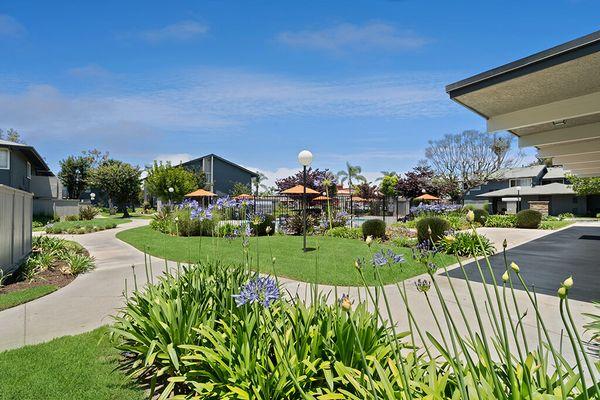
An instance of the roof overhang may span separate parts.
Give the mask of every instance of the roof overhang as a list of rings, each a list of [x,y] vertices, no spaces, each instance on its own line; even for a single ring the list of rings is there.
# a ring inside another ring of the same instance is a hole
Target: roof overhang
[[[576,175],[585,176],[599,176],[600,170],[596,164],[585,171],[580,163],[600,163],[600,30],[585,36],[449,85],[445,88],[451,99],[486,118],[488,133],[506,130],[518,136],[520,147],[537,147],[543,157],[552,157],[556,165],[562,165]]]

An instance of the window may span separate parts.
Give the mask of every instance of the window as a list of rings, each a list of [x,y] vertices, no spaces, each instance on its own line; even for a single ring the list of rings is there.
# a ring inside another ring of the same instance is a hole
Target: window
[[[9,149],[5,148],[0,148],[0,169],[10,169],[10,156]]]
[[[510,179],[509,184],[510,187],[522,186],[523,187],[531,187],[532,185],[532,178],[519,178],[517,179]]]
[[[26,175],[28,179],[31,179],[31,164],[28,160],[27,162],[26,169],[26,174],[28,175]]]

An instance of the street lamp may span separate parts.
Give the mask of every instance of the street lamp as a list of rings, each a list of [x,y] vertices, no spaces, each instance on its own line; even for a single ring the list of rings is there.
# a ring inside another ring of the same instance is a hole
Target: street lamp
[[[520,210],[521,202],[520,194],[521,188],[521,186],[516,186],[517,194],[517,214]]]
[[[169,187],[168,189],[169,195],[169,207],[173,206],[172,205],[172,195],[174,191],[174,188],[173,187]]]
[[[302,150],[298,155],[298,159],[299,163],[303,166],[303,251],[307,252],[306,241],[307,220],[306,209],[306,196],[307,174],[307,167],[311,164],[313,157],[312,153],[307,150]]]
[[[92,204],[95,199],[96,195],[94,192],[93,192],[91,192],[90,195],[90,200]]]

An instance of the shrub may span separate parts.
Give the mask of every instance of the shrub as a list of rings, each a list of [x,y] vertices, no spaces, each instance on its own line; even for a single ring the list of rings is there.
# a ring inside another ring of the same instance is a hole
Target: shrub
[[[79,220],[92,220],[99,212],[96,208],[90,205],[87,205],[79,208]]]
[[[32,227],[35,228],[40,228],[45,226],[50,223],[55,222],[59,220],[60,219],[56,217],[43,214],[36,214],[34,215],[33,216],[32,223]]]
[[[489,213],[485,210],[480,208],[476,208],[473,210],[474,216],[474,221],[479,224],[484,225],[486,220],[489,215]]]
[[[303,232],[303,216],[301,212],[299,212],[287,217],[284,222],[284,229],[286,233],[294,235],[301,235]],[[311,214],[307,212],[307,233],[312,234],[319,222],[318,218]]]
[[[490,215],[486,218],[484,226],[488,227],[507,228],[515,227],[516,219],[516,215]]]
[[[566,213],[562,213],[558,215],[558,218],[559,220],[568,219],[574,218],[576,216],[572,213],[568,212]]]
[[[64,260],[69,268],[68,272],[72,275],[76,275],[90,271],[94,268],[94,259],[91,257],[73,252],[69,252],[64,258]]]
[[[444,233],[450,229],[450,224],[446,219],[439,217],[429,217],[418,220],[416,226],[417,230],[417,238],[419,243],[431,241],[435,243],[439,241],[444,235]]]
[[[383,220],[375,219],[371,219],[364,221],[361,227],[363,236],[364,239],[368,236],[372,236],[374,238],[379,238],[384,239],[386,232],[386,224]]]
[[[455,235],[443,238],[440,243],[444,251],[448,254],[454,254],[460,256],[481,256],[486,255],[488,256],[494,254],[496,249],[489,239],[482,235],[477,235],[471,232],[460,232]]]
[[[269,214],[262,215],[262,222],[257,225],[253,225],[252,228],[255,234],[259,236],[263,236],[267,235],[267,227],[270,227],[269,235],[273,235],[275,232],[275,219],[273,215]]]
[[[342,238],[358,239],[362,239],[362,229],[358,228],[345,226],[335,227],[326,231],[325,234],[326,236]]]
[[[67,221],[77,221],[79,220],[79,216],[77,215],[69,215],[65,216],[64,220]]]
[[[528,209],[519,211],[516,215],[516,228],[534,229],[538,228],[542,220],[542,215],[539,211],[530,209]]]

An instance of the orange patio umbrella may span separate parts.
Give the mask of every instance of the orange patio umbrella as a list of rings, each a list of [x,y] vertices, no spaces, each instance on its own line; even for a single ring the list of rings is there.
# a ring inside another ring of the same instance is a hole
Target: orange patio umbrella
[[[321,195],[317,197],[311,200],[315,201],[324,201],[331,200],[331,198],[326,196]]]
[[[188,197],[192,198],[197,197],[212,197],[217,196],[216,194],[206,190],[202,189],[197,189],[197,190],[187,194],[183,197]]]
[[[351,198],[353,202],[366,202],[369,201],[359,196],[352,196],[352,198]]]
[[[234,199],[239,200],[245,200],[252,199],[255,197],[249,194],[241,194],[239,195],[234,197]]]
[[[424,194],[413,199],[416,200],[439,200],[441,199],[437,197],[426,193],[427,194]]]
[[[283,194],[294,195],[302,195],[304,192],[304,186],[302,185],[297,185],[293,187],[282,191],[281,193]],[[310,194],[311,195],[316,194],[320,194],[316,190],[306,187],[306,194]]]

